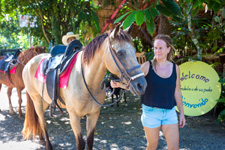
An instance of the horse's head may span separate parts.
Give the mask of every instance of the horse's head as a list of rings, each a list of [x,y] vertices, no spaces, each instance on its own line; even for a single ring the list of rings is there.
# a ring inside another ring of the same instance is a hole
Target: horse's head
[[[35,56],[39,54],[47,52],[46,51],[45,52],[46,48],[45,46],[41,47],[42,46],[37,46],[33,48],[31,48],[26,50],[21,53],[20,53],[19,57],[19,61],[23,64],[25,64],[23,65],[27,64],[28,61]]]
[[[34,49],[35,52],[37,52],[37,54],[45,53],[46,51],[46,47],[44,46],[36,46]]]
[[[133,45],[132,40],[130,34],[131,30],[132,27],[128,28],[128,29],[123,31],[120,27],[119,25],[109,34],[108,46],[106,49],[105,54],[104,61],[107,68],[110,72],[118,76],[129,88],[132,93],[140,96],[140,95],[144,94],[147,84],[146,80],[145,79],[141,70],[141,68],[137,61],[135,54],[136,50]]]

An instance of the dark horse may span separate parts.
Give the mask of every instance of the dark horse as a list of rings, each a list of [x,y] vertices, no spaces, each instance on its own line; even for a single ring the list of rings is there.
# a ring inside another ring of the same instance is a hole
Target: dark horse
[[[10,79],[9,76],[7,74],[0,72],[0,91],[3,83],[5,85],[8,87],[7,92],[7,94],[9,102],[9,106],[10,114],[14,114],[15,113],[12,106],[11,99],[12,89],[15,88],[17,89],[18,97],[19,97],[18,101],[19,105],[18,111],[19,113],[19,117],[23,116],[22,115],[21,106],[22,100],[21,95],[21,91],[25,88],[24,83],[22,79],[22,72],[24,67],[30,59],[39,54],[45,52],[45,47],[44,47],[36,46],[38,47],[28,49],[21,53],[20,54],[18,57],[18,62],[16,66],[16,70],[15,74],[11,74],[10,77],[11,75]],[[4,56],[0,56],[0,61],[3,57],[4,59]]]
[[[67,88],[60,88],[60,95],[66,105],[65,106],[60,102],[61,107],[65,107],[69,113],[70,123],[75,136],[78,150],[85,150],[85,143],[82,137],[80,119],[84,116],[86,116],[87,144],[87,150],[93,150],[94,131],[99,115],[101,106],[91,97],[90,92],[97,99],[99,103],[103,104],[105,99],[105,89],[99,89],[100,85],[107,71],[108,70],[119,77],[123,76],[122,80],[129,88],[131,92],[137,95],[142,95],[145,91],[147,84],[140,67],[135,56],[135,49],[133,46],[131,38],[129,34],[131,30],[123,31],[118,26],[110,33],[101,35],[94,39],[78,54],[76,62],[71,72]],[[45,138],[46,142],[46,149],[50,150],[53,149],[48,136],[46,122],[44,116],[44,112],[52,101],[48,95],[45,83],[43,91],[43,83],[35,78],[35,74],[42,59],[50,56],[46,54],[41,54],[41,55],[34,57],[25,67],[23,71],[23,78],[27,91],[27,97],[26,114],[23,131],[22,130],[24,138],[29,138],[32,134],[34,138],[37,134],[41,139]],[[113,57],[119,58],[114,61]]]

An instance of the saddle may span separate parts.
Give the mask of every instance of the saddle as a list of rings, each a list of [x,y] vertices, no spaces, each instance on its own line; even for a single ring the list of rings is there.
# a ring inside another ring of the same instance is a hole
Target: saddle
[[[13,55],[6,55],[5,58],[4,57],[1,61],[0,59],[0,71],[4,72],[6,74],[7,72],[8,76],[8,77],[11,83],[13,84],[10,74],[10,70],[17,65],[18,61],[17,63],[17,59],[19,55],[22,51],[21,50],[17,50]]]
[[[53,101],[50,107],[56,106],[60,109],[61,113],[60,115],[54,116],[52,114],[52,108],[50,108],[50,117],[59,117],[63,115],[63,112],[59,106],[57,102],[58,98],[59,99],[61,103],[65,105],[65,104],[61,97],[60,96],[60,76],[70,63],[73,57],[76,53],[80,51],[83,46],[79,41],[75,39],[76,40],[71,41],[71,42],[67,47],[63,45],[58,45],[53,47],[50,52],[51,56],[43,61],[43,66],[44,70],[43,71],[46,76],[46,80],[47,92],[49,96],[52,100]]]

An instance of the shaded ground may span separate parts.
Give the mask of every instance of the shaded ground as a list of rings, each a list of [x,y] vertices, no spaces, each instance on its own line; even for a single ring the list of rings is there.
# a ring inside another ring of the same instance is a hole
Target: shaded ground
[[[119,107],[103,107],[96,127],[94,142],[94,150],[145,150],[146,145],[146,141],[143,129],[140,120],[141,114],[140,99],[128,93],[127,104],[122,101]],[[215,120],[210,113],[200,117],[186,117],[187,123],[184,129],[180,129],[180,149],[185,150],[225,150],[225,128],[220,125],[215,125]],[[24,118],[20,119],[19,120],[18,115],[12,115],[8,114],[8,106],[6,98],[6,92],[4,88],[0,95],[1,105],[4,100],[4,104],[0,106],[1,110],[0,115],[0,150],[44,150],[45,148],[35,140],[23,140],[22,138],[21,131],[23,127]],[[49,136],[55,150],[76,150],[76,143],[69,121],[67,112],[62,118],[52,119],[50,118],[47,111],[45,115],[47,120]],[[158,149],[161,150],[167,149],[165,140],[161,132]],[[17,110],[17,96],[14,90],[13,97],[13,102],[14,110]],[[85,117],[81,120],[84,138],[86,138],[85,125]],[[23,114],[25,111],[25,98],[24,96],[23,109]],[[106,101],[108,104],[109,100]]]

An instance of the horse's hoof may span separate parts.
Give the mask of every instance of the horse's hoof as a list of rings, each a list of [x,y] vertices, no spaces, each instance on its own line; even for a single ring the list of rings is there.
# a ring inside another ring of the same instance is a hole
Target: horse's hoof
[[[13,111],[8,112],[12,115],[13,115],[17,114]]]
[[[43,139],[41,140],[39,140],[39,144],[45,146],[45,140]]]
[[[24,115],[22,113],[20,116],[19,114],[19,119],[23,119],[24,117]]]

